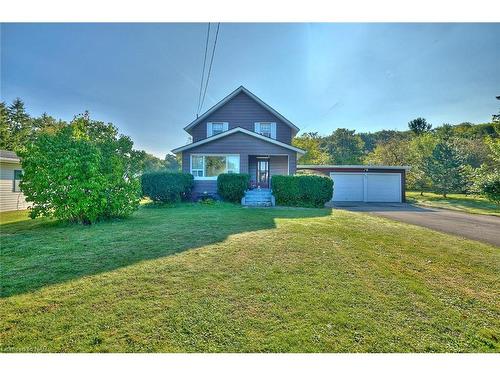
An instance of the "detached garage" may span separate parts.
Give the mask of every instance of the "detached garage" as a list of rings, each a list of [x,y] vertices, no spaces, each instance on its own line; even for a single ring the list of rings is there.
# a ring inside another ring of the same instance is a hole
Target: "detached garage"
[[[296,169],[326,175],[332,178],[334,182],[334,187],[333,202],[405,202],[405,183],[406,171],[410,168],[405,166],[374,166],[352,165],[341,166],[329,165],[298,165]]]

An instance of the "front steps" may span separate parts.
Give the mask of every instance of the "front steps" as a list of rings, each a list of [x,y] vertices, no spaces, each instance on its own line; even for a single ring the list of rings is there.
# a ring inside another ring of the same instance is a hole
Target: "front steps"
[[[242,199],[241,204],[245,206],[258,207],[270,207],[275,205],[275,200],[272,194],[270,189],[255,189],[251,190],[245,191],[245,195]]]

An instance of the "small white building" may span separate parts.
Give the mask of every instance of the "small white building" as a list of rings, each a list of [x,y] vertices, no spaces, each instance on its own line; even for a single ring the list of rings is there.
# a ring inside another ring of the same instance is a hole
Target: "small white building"
[[[18,210],[23,210],[28,208],[29,204],[25,199],[24,195],[21,191],[19,186],[22,176],[22,169],[20,159],[15,152],[10,151],[0,150],[0,212]]]

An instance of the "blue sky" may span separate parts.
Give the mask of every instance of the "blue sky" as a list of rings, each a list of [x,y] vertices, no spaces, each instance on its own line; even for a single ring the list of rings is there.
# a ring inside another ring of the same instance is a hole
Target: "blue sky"
[[[500,24],[282,24],[221,24],[210,84],[204,106],[204,111],[241,84],[245,86],[305,131],[316,131],[327,135],[340,126],[367,132],[385,129],[405,129],[409,120],[421,115],[436,126],[446,122],[486,122],[498,111],[499,103],[495,98],[500,92]],[[136,147],[162,157],[173,148],[185,144],[188,138],[182,128],[195,117],[200,81],[207,24],[1,24],[1,99],[9,103],[16,97],[22,97],[32,116],[47,112],[55,117],[69,120],[76,114],[89,110],[94,118],[113,123],[133,139]]]

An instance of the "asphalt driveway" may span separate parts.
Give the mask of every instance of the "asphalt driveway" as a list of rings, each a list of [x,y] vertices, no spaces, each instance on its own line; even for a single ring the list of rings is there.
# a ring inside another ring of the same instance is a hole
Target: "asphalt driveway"
[[[335,203],[333,207],[358,212],[365,212],[399,221],[421,226],[440,231],[457,235],[471,239],[489,243],[500,247],[500,217],[465,213],[456,211],[434,208],[427,208],[406,204],[345,203]]]

